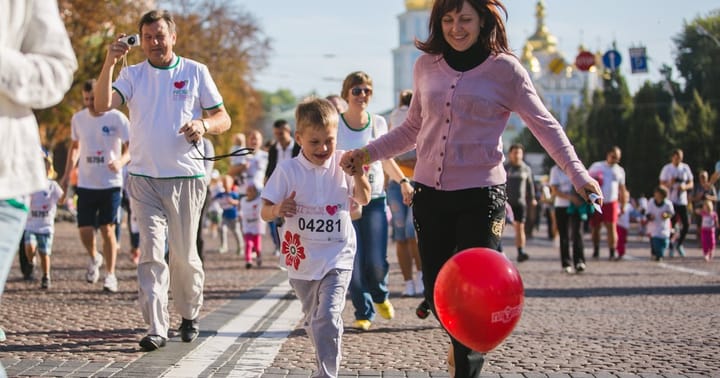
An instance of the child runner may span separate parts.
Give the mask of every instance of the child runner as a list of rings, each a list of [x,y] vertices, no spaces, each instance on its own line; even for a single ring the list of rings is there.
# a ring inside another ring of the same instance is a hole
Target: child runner
[[[50,258],[52,247],[54,228],[54,221],[58,203],[64,193],[60,186],[54,179],[55,173],[52,167],[52,160],[47,154],[44,158],[48,179],[48,184],[45,190],[36,192],[31,195],[29,216],[27,221],[23,238],[27,260],[32,263],[36,253],[39,253],[41,265],[43,273],[41,284],[41,289],[48,289],[51,283],[50,276]]]
[[[341,340],[344,328],[341,317],[352,272],[357,243],[349,212],[351,199],[362,205],[369,203],[371,190],[369,181],[359,163],[352,177],[344,173],[339,164],[342,151],[336,151],[338,124],[338,114],[333,105],[325,99],[310,99],[299,104],[296,110],[296,141],[303,148],[297,157],[280,162],[268,181],[262,193],[263,202],[262,217],[266,222],[283,216],[286,220],[279,230],[282,240],[281,258],[286,266],[291,285],[301,302],[305,316],[304,327],[316,351],[317,371],[313,376],[337,377],[341,358]]]
[[[220,235],[220,240],[221,244],[219,248],[219,253],[226,253],[228,249],[227,234],[228,227],[236,240],[236,253],[239,257],[242,251],[244,242],[238,219],[239,194],[234,191],[234,181],[231,176],[227,175],[222,178],[224,186],[224,192],[218,193],[215,198],[222,209],[222,215]]]
[[[702,210],[698,209],[698,212],[701,217],[701,241],[704,258],[708,262],[712,260],[716,243],[715,240],[715,230],[718,226],[718,216],[714,209],[714,200],[709,198],[704,200]]]
[[[647,217],[648,222],[647,227],[651,243],[651,250],[653,257],[656,261],[662,261],[665,250],[669,247],[671,230],[671,224],[670,219],[674,214],[674,209],[672,203],[667,199],[668,191],[664,186],[658,186],[654,191],[654,198],[648,202]]]
[[[616,260],[621,260],[625,256],[628,234],[630,227],[630,215],[633,209],[632,204],[627,200],[624,204],[620,203],[621,209],[616,226],[617,234],[617,244],[616,246],[617,256]],[[631,198],[628,190],[626,188],[625,193],[625,198],[627,199]]]
[[[266,223],[261,218],[262,200],[259,196],[259,192],[254,183],[248,183],[246,187],[246,195],[240,201],[240,209],[243,234],[245,245],[245,251],[246,269],[252,268],[252,253],[255,252],[256,256],[256,263],[259,268],[262,264],[261,249],[261,239],[265,232]]]

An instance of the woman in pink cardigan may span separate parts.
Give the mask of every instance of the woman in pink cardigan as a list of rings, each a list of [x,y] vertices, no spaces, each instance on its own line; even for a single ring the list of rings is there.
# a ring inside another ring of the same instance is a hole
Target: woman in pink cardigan
[[[473,247],[498,248],[505,220],[505,175],[501,137],[511,112],[516,112],[525,122],[533,134],[571,180],[575,189],[587,200],[590,193],[601,194],[598,184],[589,175],[557,120],[550,114],[537,94],[528,74],[508,46],[502,11],[507,17],[507,11],[500,0],[435,0],[430,18],[428,39],[415,45],[425,53],[415,63],[413,76],[414,92],[406,121],[362,148],[346,152],[340,164],[350,173],[354,158],[367,162],[386,159],[416,148],[417,160],[414,179],[417,183],[414,198],[413,208],[424,275],[425,297],[434,309],[433,290],[436,277],[443,264],[458,251]],[[451,337],[456,377],[479,377],[484,359],[482,354],[471,350]]]

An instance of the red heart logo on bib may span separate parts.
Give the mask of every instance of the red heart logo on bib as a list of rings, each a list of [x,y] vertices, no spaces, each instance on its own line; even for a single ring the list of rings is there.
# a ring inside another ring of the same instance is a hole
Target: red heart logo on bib
[[[332,216],[333,215],[337,212],[338,208],[337,204],[332,206],[328,205],[327,207],[326,205],[326,210],[328,214]]]
[[[184,81],[175,81],[174,84],[175,88],[180,89],[181,89],[185,86],[186,82]]]

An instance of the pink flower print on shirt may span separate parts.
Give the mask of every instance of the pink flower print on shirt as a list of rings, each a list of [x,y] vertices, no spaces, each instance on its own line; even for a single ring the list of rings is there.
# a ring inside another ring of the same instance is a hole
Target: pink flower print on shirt
[[[301,243],[299,234],[294,234],[289,231],[286,231],[282,245],[282,253],[285,257],[285,262],[286,266],[292,266],[296,270],[298,270],[299,265],[306,257],[304,250],[304,248]]]

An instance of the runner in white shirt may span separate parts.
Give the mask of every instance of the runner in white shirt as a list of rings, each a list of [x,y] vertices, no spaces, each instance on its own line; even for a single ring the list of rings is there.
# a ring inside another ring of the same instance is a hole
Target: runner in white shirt
[[[77,219],[80,237],[89,257],[86,278],[87,282],[94,283],[100,278],[99,269],[104,260],[106,273],[103,287],[104,291],[115,292],[119,289],[115,273],[115,266],[117,255],[118,243],[116,232],[122,196],[123,175],[122,170],[129,160],[128,148],[129,132],[129,121],[123,113],[115,109],[104,112],[95,111],[93,92],[96,80],[88,80],[84,85],[82,93],[85,108],[74,114],[71,124],[72,145],[68,154],[65,169],[65,174],[61,182],[66,191],[72,169],[77,165],[78,169],[77,198]],[[99,226],[102,239],[102,255],[97,253],[98,248],[95,237],[95,230]]]
[[[619,164],[621,157],[621,151],[619,147],[613,146],[606,152],[606,160],[593,163],[588,169],[589,174],[598,181],[601,187],[603,196],[602,213],[597,212],[590,218],[589,223],[591,227],[593,245],[594,249],[593,254],[593,258],[599,258],[600,231],[601,226],[604,224],[607,232],[607,241],[609,249],[609,256],[610,260],[615,259],[615,254],[617,239],[617,231],[616,227],[618,218],[623,209],[623,204],[628,201],[625,197],[626,190],[625,171]]]
[[[261,254],[262,246],[261,241],[262,237],[265,233],[267,222],[261,219],[262,200],[257,189],[254,184],[249,184],[246,189],[246,195],[240,199],[240,217],[242,225],[244,243],[245,245],[245,254],[246,268],[252,268],[252,253],[256,253],[256,263],[259,268],[262,264],[262,259]]]
[[[63,191],[58,183],[52,179],[55,173],[52,167],[52,161],[48,156],[44,156],[47,174],[49,179],[47,183],[47,187],[43,190],[33,193],[30,198],[30,207],[29,216],[25,228],[24,237],[25,253],[28,261],[33,261],[36,253],[40,254],[40,260],[43,273],[41,281],[41,289],[48,289],[50,286],[50,257],[52,253],[52,247],[54,232],[55,215],[56,215],[58,202],[63,195]]]
[[[651,250],[653,257],[656,261],[661,261],[664,256],[664,252],[669,246],[669,241],[671,233],[671,223],[670,219],[675,215],[673,204],[667,198],[668,192],[664,186],[659,186],[655,188],[653,198],[648,203],[648,207],[646,216],[648,220],[647,229],[650,236]]]
[[[196,245],[196,235],[206,190],[205,170],[200,156],[202,136],[207,133],[220,134],[230,127],[230,119],[222,103],[222,98],[205,65],[174,54],[173,50],[176,40],[175,22],[167,11],[154,10],[143,15],[140,21],[141,48],[148,60],[122,69],[116,82],[110,87],[115,65],[131,48],[119,38],[110,45],[95,91],[95,103],[97,111],[104,111],[127,104],[130,112],[130,162],[127,190],[131,198],[132,212],[137,215],[140,230],[141,258],[138,266],[139,302],[143,317],[149,326],[147,335],[141,339],[140,346],[148,352],[166,346],[170,320],[168,309],[168,290],[171,285],[175,308],[182,318],[180,329],[181,339],[185,342],[192,342],[200,332],[197,320],[203,301],[204,274]],[[169,268],[164,258],[166,239],[169,245],[172,263]]]
[[[694,178],[691,170],[689,166],[682,162],[684,157],[682,149],[674,149],[671,155],[671,162],[665,165],[660,172],[659,183],[669,189],[669,199],[673,206],[675,211],[675,215],[671,221],[672,228],[674,229],[677,222],[680,221],[682,225],[678,236],[675,241],[671,243],[668,251],[669,257],[673,257],[675,249],[681,257],[685,256],[683,244],[689,229],[690,221],[688,207],[688,192],[694,188]]]
[[[343,151],[336,151],[338,124],[338,115],[333,105],[325,99],[311,99],[299,104],[296,111],[297,127],[296,141],[302,146],[300,155],[293,159],[281,162],[271,176],[262,194],[263,201],[262,217],[266,222],[281,216],[285,218],[281,231],[283,241],[282,254],[292,286],[301,302],[305,316],[304,326],[316,351],[318,371],[313,376],[336,377],[340,366],[343,325],[342,315],[357,245],[349,210],[352,199],[365,206],[370,200],[370,185],[360,165],[356,167],[357,174],[352,177],[344,173],[338,164]]]

